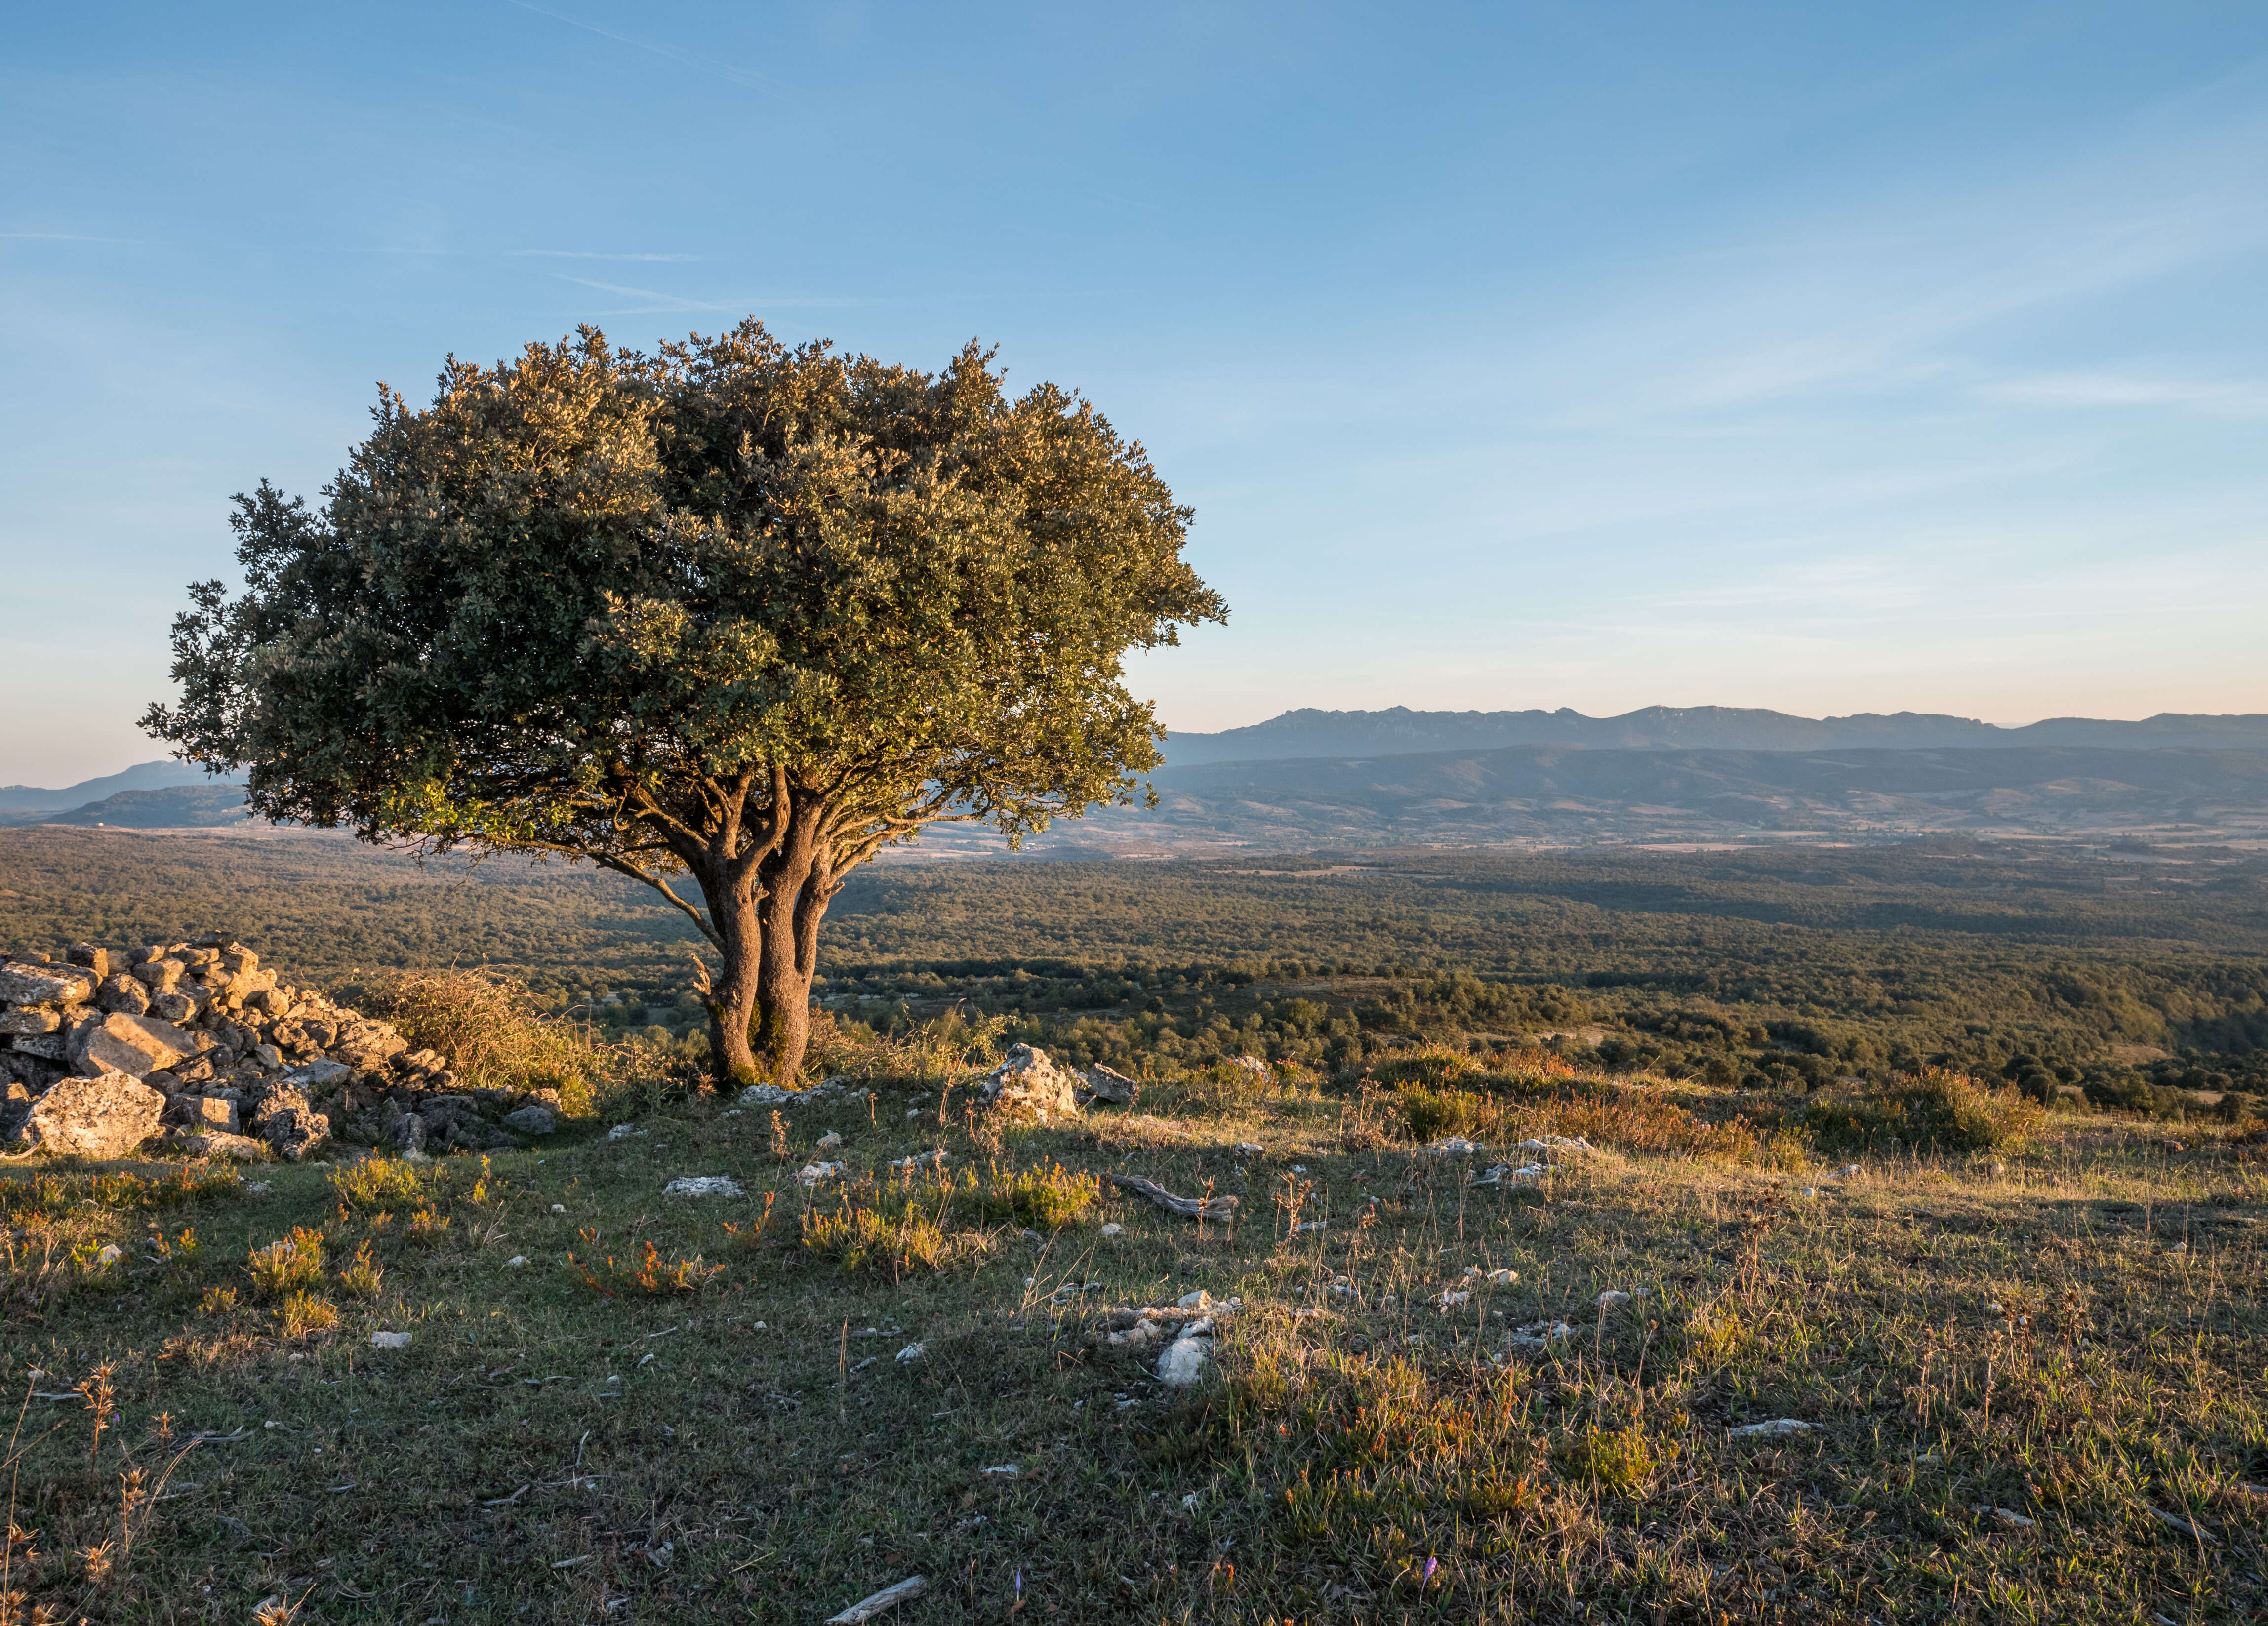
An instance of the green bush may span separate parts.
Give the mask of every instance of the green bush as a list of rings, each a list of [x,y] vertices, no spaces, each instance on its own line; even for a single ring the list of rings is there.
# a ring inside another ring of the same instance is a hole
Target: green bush
[[[1806,1105],[1801,1123],[1817,1145],[1828,1151],[1898,1145],[1918,1151],[1982,1151],[2007,1149],[2022,1144],[2044,1121],[2045,1108],[2014,1088],[1992,1088],[1969,1076],[1938,1067],[1880,1085],[1841,1085],[1816,1093]]]

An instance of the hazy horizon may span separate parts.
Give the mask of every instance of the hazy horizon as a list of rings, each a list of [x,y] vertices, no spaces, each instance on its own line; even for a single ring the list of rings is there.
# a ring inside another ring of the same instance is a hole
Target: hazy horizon
[[[1432,715],[1449,715],[1572,710],[1600,721],[1653,709],[1660,703],[1652,703],[1619,712],[1586,712],[1581,707],[1518,706],[1401,708],[1394,704],[1337,708],[1288,706],[1248,722],[1230,722],[1216,729],[1171,729],[1167,737],[1214,735],[1255,726],[1307,710],[1344,713],[1383,713],[1400,709]],[[5,755],[0,754],[0,788],[63,790],[171,759],[152,742],[150,751],[129,761],[117,761],[66,780],[44,781],[20,776]],[[1781,715],[1812,721],[1833,721],[1839,717],[1933,715],[1982,723],[1997,728],[2017,729],[2040,723],[2080,718],[2078,713],[2058,713],[2007,722],[1962,712],[1922,713],[1913,707],[1895,707],[1875,711],[1810,715],[1781,711]],[[2169,712],[2164,708],[2128,717],[2089,717],[2082,720],[2113,722],[2142,722]],[[1678,708],[1663,705],[1660,709],[1683,711],[1712,709],[1712,702]],[[184,763],[182,773],[194,776],[202,771]],[[1717,708],[1727,710],[1764,710],[1778,711],[1779,708]],[[2187,715],[2250,715],[2231,713]]]
[[[0,113],[13,184],[0,210],[0,302],[15,386],[0,394],[0,572],[12,600],[0,651],[0,779],[63,786],[164,754],[132,722],[166,688],[166,629],[193,579],[233,577],[227,502],[264,477],[312,499],[366,427],[379,379],[422,401],[446,354],[490,361],[588,322],[637,348],[756,314],[781,334],[936,367],[973,335],[998,346],[1013,387],[1054,379],[1094,398],[1197,511],[1189,555],[1233,614],[1132,668],[1174,732],[1219,732],[1291,710],[1755,707],[1811,717],[1916,710],[1995,722],[2268,711],[2267,535],[2268,13],[2217,6],[1804,8],[1230,9],[546,8],[518,4],[272,17],[134,4],[26,12],[12,31]]]

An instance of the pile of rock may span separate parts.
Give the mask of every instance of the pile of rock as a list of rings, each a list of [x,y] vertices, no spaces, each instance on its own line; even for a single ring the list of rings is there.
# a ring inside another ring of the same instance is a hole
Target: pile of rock
[[[251,950],[215,933],[191,942],[114,950],[92,943],[74,944],[61,955],[0,954],[0,1141],[10,1150],[102,1158],[128,1156],[155,1135],[183,1143],[193,1154],[302,1159],[330,1138],[407,1151],[517,1144],[509,1130],[540,1135],[556,1128],[555,1092],[461,1091],[436,1053],[415,1049],[389,1025],[340,1006],[318,992],[282,984]]]

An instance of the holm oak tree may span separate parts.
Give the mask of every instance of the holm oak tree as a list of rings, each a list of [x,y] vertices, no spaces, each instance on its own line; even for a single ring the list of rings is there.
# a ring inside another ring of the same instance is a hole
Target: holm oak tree
[[[1129,803],[1164,737],[1151,709],[1125,688],[1122,660],[1226,609],[1181,556],[1191,511],[1091,404],[1050,384],[1011,398],[988,353],[970,345],[934,374],[809,344],[790,349],[755,322],[644,354],[615,349],[593,329],[490,368],[449,360],[423,410],[382,386],[372,431],[313,508],[263,483],[232,515],[245,588],[199,583],[172,634],[180,702],[151,706],[143,725],[195,763],[250,771],[247,798],[258,814],[432,850],[571,855],[648,884],[696,923],[718,963],[704,990],[719,1078],[792,1080],[803,1057],[821,920],[852,869],[937,820],[990,820],[1012,842],[1098,803]]]

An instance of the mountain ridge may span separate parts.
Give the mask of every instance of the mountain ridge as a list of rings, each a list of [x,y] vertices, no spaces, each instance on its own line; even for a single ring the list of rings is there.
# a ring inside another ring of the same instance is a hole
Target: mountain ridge
[[[2268,714],[2160,714],[2137,721],[2057,717],[2012,729],[1946,714],[1904,712],[1810,718],[1756,708],[1649,706],[1610,717],[1594,717],[1572,710],[1419,711],[1401,706],[1376,711],[1291,710],[1256,725],[1220,732],[1170,734],[1164,747],[1168,769],[1225,762],[1340,757],[1359,758],[1549,746],[1595,749],[1776,751],[1852,748],[1899,750],[2020,747],[2078,747],[2102,749],[2268,749]]]
[[[73,811],[122,792],[160,790],[180,786],[205,786],[218,783],[242,784],[243,774],[209,776],[202,769],[173,760],[137,764],[119,772],[55,789],[15,784],[0,786],[0,812]]]

